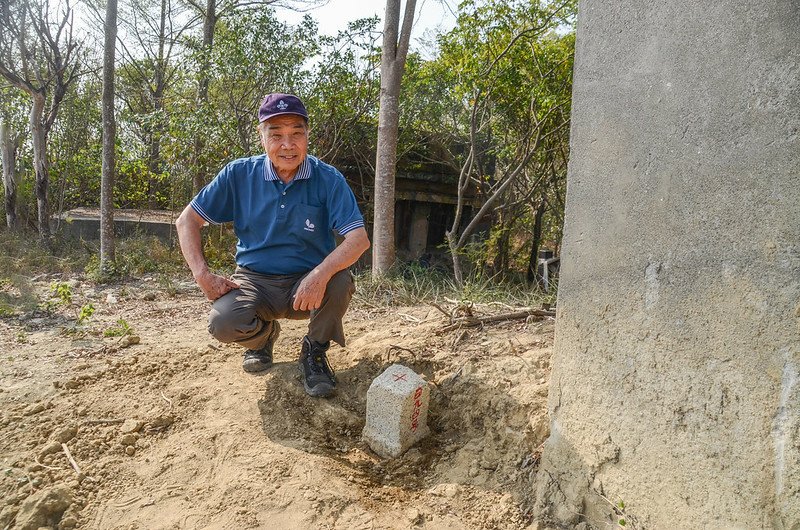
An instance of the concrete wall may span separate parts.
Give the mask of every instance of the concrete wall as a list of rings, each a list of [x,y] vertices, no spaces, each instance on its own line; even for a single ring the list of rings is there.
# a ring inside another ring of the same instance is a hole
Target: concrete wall
[[[624,501],[626,513],[647,528],[800,528],[800,3],[796,0],[718,0],[710,3],[693,0],[581,0],[579,12],[566,218],[550,398],[551,434],[544,451],[536,492],[540,511],[554,521],[571,527],[588,522],[601,528],[609,523],[610,504]]]

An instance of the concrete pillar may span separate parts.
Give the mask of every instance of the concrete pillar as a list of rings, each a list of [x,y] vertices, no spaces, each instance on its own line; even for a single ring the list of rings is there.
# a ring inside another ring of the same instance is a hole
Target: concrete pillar
[[[795,0],[648,1],[581,0],[579,10],[566,216],[550,398],[551,433],[544,450],[535,493],[541,514],[562,524],[605,527],[609,516],[635,518],[645,528],[800,528],[800,29],[800,3]],[[622,500],[624,515],[610,513]]]
[[[412,209],[412,215],[409,239],[409,249],[411,259],[419,258],[425,251],[427,247],[429,218],[431,207],[431,203],[425,202],[414,202]]]

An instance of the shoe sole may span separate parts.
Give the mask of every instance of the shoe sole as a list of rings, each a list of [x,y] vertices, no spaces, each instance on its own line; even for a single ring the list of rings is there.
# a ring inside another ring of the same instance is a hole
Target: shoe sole
[[[308,386],[304,378],[303,382],[304,388],[307,394],[313,397],[330,397],[335,394],[336,390],[335,386],[332,386],[324,383],[320,383],[313,387]]]
[[[273,363],[265,363],[257,359],[250,359],[244,361],[242,367],[245,372],[252,373],[265,371],[272,367]]]
[[[312,397],[330,397],[336,393],[336,386],[325,383],[319,383],[314,387],[310,387],[307,382],[305,376],[302,365],[298,365],[305,392]]]

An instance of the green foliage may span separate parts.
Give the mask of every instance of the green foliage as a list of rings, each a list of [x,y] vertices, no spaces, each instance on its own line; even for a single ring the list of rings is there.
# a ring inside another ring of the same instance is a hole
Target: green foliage
[[[116,324],[104,330],[103,335],[105,337],[120,337],[129,335],[133,334],[133,330],[125,319],[120,318],[116,322]]]
[[[434,302],[450,299],[480,303],[492,303],[497,302],[517,306],[538,307],[544,304],[554,305],[554,294],[546,295],[531,289],[522,280],[502,280],[479,273],[467,276],[462,287],[457,286],[447,271],[437,268],[424,268],[417,264],[399,264],[386,275],[375,277],[368,270],[356,275],[357,292],[354,296],[355,302],[370,306],[400,306]]]
[[[87,322],[93,315],[95,311],[95,306],[91,303],[87,303],[81,307],[78,313],[77,322],[78,325],[81,325]]]
[[[237,239],[231,227],[227,226],[218,226],[206,229],[203,234],[203,251],[207,262],[210,268],[221,273],[226,274],[232,273],[235,266],[235,250]]]
[[[14,308],[6,302],[0,301],[0,318],[5,317],[9,317],[13,316],[17,313]]]
[[[147,273],[180,274],[186,270],[183,259],[177,246],[171,247],[165,244],[155,236],[136,236],[118,240],[116,246],[116,260],[113,278],[105,278],[99,269],[100,265],[99,254],[99,242],[86,243],[90,253],[85,269],[86,275],[96,281],[108,281],[118,277],[140,276]]]
[[[50,285],[50,293],[57,299],[58,303],[63,305],[67,305],[71,304],[73,295],[71,286],[65,282],[53,281]]]
[[[293,27],[282,22],[270,7],[228,9],[217,23],[211,57],[208,102],[200,107],[196,99],[203,55],[199,25],[178,31],[183,5],[168,13],[167,55],[158,51],[157,17],[132,15],[127,19],[154,22],[136,42],[127,42],[117,70],[117,163],[114,196],[115,207],[180,209],[192,198],[192,176],[199,170],[207,182],[230,159],[261,153],[254,119],[261,96],[268,91],[292,91],[304,98],[311,113],[311,151],[361,182],[354,188],[369,218],[380,86],[380,30],[377,17],[356,20],[336,36],[319,36],[316,24],[309,16]],[[398,160],[400,171],[422,171],[451,184],[469,158],[471,109],[477,103],[479,122],[467,194],[486,199],[502,174],[520,160],[531,144],[531,123],[541,119],[546,138],[513,189],[508,190],[488,219],[489,244],[476,244],[457,251],[467,262],[467,277],[507,271],[510,279],[525,269],[533,235],[533,212],[540,197],[547,200],[541,239],[557,249],[561,236],[569,127],[558,128],[569,117],[574,31],[575,0],[554,14],[555,3],[538,0],[465,0],[459,4],[456,28],[434,38],[424,50],[409,53],[402,84]],[[101,168],[101,79],[84,75],[68,89],[50,136],[51,208],[55,211],[98,205]],[[105,282],[109,274],[99,274],[96,243],[55,241],[52,253],[38,248],[28,238],[0,233],[0,269],[34,275],[41,271],[85,272]],[[186,271],[178,250],[135,240],[119,240],[116,272],[122,276],[156,272],[167,276]],[[18,194],[20,220],[35,227],[36,211],[30,141],[21,144],[18,161],[21,178]],[[227,228],[204,233],[204,250],[212,268],[224,272],[231,269],[235,239]],[[0,86],[0,114],[19,131],[27,130],[28,97],[16,90]],[[410,296],[422,295],[427,288],[420,276],[416,286],[408,286]],[[98,66],[87,58],[86,71]],[[136,4],[123,9],[150,9]]]

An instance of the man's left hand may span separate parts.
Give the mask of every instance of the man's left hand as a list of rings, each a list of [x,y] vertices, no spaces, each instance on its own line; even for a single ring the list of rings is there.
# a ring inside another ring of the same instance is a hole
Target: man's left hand
[[[318,269],[314,269],[301,281],[293,300],[293,309],[297,311],[308,311],[318,309],[321,305],[326,289],[330,277],[322,273]]]

